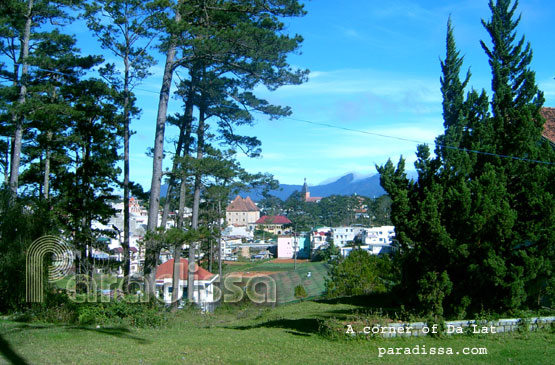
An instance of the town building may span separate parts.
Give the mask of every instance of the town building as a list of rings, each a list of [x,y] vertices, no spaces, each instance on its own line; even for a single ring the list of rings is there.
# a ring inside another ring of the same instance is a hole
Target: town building
[[[316,229],[310,233],[310,239],[312,250],[319,250],[322,246],[326,246],[332,238],[332,229],[328,227],[322,227]]]
[[[331,229],[331,233],[333,242],[335,246],[342,247],[349,243],[354,242],[356,236],[360,234],[365,228],[363,227],[344,226],[342,227],[335,227]]]
[[[278,258],[285,259],[297,258],[298,259],[310,259],[310,253],[311,247],[310,236],[307,234],[301,234],[297,235],[282,235],[278,236],[277,249],[277,254]]]
[[[292,223],[287,217],[279,215],[273,216],[266,216],[266,215],[259,218],[253,225],[254,229],[267,231],[272,234],[281,235],[286,233],[290,231],[290,226]]]
[[[252,200],[248,197],[243,199],[240,195],[236,195],[238,196],[227,206],[226,211],[226,221],[228,225],[243,226],[248,226],[253,223],[257,221],[260,217],[260,210]]]
[[[380,226],[382,227],[363,228],[355,239],[357,243],[356,246],[367,251],[371,254],[375,255],[384,254],[388,254],[393,252],[393,242],[395,235],[394,226]],[[351,245],[341,247],[341,255],[346,256],[351,252],[354,247]]]
[[[213,274],[197,265],[197,269],[194,275],[194,293],[193,298],[194,302],[204,309],[208,309],[215,300],[214,293],[214,284],[219,278],[218,274]],[[159,296],[165,303],[169,304],[172,302],[173,282],[173,273],[174,259],[170,259],[157,267],[156,274],[156,289]],[[182,299],[184,295],[186,296],[188,284],[188,261],[182,257],[180,260],[180,274],[178,299]]]

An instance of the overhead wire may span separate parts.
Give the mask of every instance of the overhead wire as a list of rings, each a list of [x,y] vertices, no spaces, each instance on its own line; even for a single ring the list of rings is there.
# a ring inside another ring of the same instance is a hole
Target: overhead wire
[[[419,144],[433,144],[437,147],[465,152],[497,157],[525,162],[549,165],[555,165],[555,162],[531,159],[523,157],[500,154],[489,152],[452,146],[444,145],[435,142],[426,142],[392,135],[368,131],[325,123],[312,121],[289,116],[282,116],[281,118],[303,123],[352,132],[384,138]],[[52,70],[43,69],[33,65],[32,67],[41,71],[54,73],[62,75],[71,76],[71,75]],[[135,87],[134,90],[158,94],[160,92]],[[250,112],[254,112],[262,114],[265,112],[252,108],[247,111]],[[236,110],[246,110],[241,108],[221,105],[223,107]]]

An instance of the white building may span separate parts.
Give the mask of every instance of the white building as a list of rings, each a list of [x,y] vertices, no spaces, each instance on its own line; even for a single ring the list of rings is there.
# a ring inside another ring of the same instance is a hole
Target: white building
[[[233,258],[233,254],[236,249],[243,243],[243,238],[240,236],[222,236],[221,243],[221,248],[222,258],[225,260],[229,260]]]
[[[205,309],[215,300],[214,293],[214,284],[219,278],[218,274],[213,274],[197,265],[197,270],[194,274],[194,292],[193,301]],[[173,274],[174,258],[162,264],[157,267],[156,276],[156,290],[158,294],[167,304],[171,304],[173,291]],[[180,274],[178,300],[181,300],[186,293],[188,282],[188,261],[182,257],[180,260]]]
[[[385,244],[389,245],[392,243],[392,239],[395,235],[395,230],[394,226],[380,226],[382,227],[365,228],[362,232],[361,240],[363,244],[374,245]]]
[[[328,244],[332,237],[332,232],[331,234],[332,229],[329,227],[322,227],[316,229],[310,233],[310,240],[311,250],[313,251],[321,249],[324,246]]]
[[[359,247],[374,255],[391,253],[393,249],[392,245],[395,234],[394,226],[380,226],[382,227],[363,228],[359,235],[360,243]],[[353,250],[353,247],[341,247],[341,255],[345,257]]]
[[[342,247],[348,243],[354,241],[356,236],[360,234],[363,230],[368,228],[359,227],[347,226],[345,227],[338,227],[332,228],[332,238],[335,246]]]

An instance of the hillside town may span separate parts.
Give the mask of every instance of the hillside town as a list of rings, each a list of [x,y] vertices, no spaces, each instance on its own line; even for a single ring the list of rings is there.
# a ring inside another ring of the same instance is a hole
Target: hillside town
[[[18,364],[419,364],[550,364],[555,358],[555,90],[552,37],[555,2],[540,0],[351,1],[265,0],[4,0],[0,2],[0,228],[0,363]]]
[[[266,260],[271,258],[309,260],[319,257],[319,253],[332,245],[338,248],[341,257],[346,257],[355,249],[365,250],[372,255],[389,255],[399,249],[395,236],[395,226],[366,227],[359,225],[346,226],[314,227],[309,231],[297,231],[291,221],[284,215],[261,215],[261,208],[248,196],[244,197],[238,195],[230,201],[225,210],[225,219],[221,219],[220,253],[214,252],[215,256],[221,258],[223,262],[234,262],[240,260]],[[143,240],[145,235],[148,212],[137,199],[132,197],[129,201],[130,227],[130,275],[140,277],[144,269],[145,253]],[[123,256],[121,241],[123,228],[123,202],[111,204],[116,213],[106,224],[95,223],[94,227],[100,231],[113,233],[97,238],[106,246],[94,248],[90,254],[99,261],[111,259],[121,263]],[[167,303],[171,302],[171,285],[173,262],[173,255],[169,249],[161,249],[156,277],[160,294]],[[212,299],[212,285],[218,277],[202,268],[196,279],[198,285],[203,288],[195,298],[196,303],[206,303]],[[555,146],[555,108],[542,108],[542,114],[546,119],[543,136]],[[318,204],[323,197],[312,197],[305,178],[300,195],[304,202]],[[180,297],[185,292],[187,284],[187,260],[181,259]],[[177,212],[170,212],[166,228],[175,227]],[[356,208],[356,214],[364,215],[367,211],[363,205]],[[185,207],[184,216],[190,218],[192,209]],[[200,253],[198,257],[201,261],[208,253]],[[117,273],[121,277],[123,272],[120,266]],[[162,211],[157,219],[162,222]],[[102,272],[102,264],[97,271]],[[188,245],[181,247],[186,250]]]
[[[232,262],[240,260],[294,259],[311,260],[319,256],[319,252],[333,245],[337,247],[342,257],[346,257],[354,248],[364,250],[373,255],[384,255],[391,254],[395,248],[395,234],[393,226],[366,227],[358,226],[317,227],[307,232],[297,232],[289,219],[284,215],[261,216],[261,210],[249,196],[243,197],[238,195],[226,206],[226,218],[220,222],[223,228],[221,232],[221,257],[224,262]],[[94,227],[101,232],[109,233],[98,238],[99,245],[90,254],[98,263],[97,273],[105,271],[102,260],[114,260],[121,263],[123,256],[123,249],[121,243],[123,227],[123,202],[111,205],[116,212],[107,224],[95,223]],[[145,253],[143,240],[146,228],[147,211],[136,198],[131,198],[129,202],[130,211],[130,275],[140,277],[143,271]],[[173,262],[173,256],[170,250],[161,249],[156,275],[157,285],[168,304],[171,300],[171,285]],[[194,301],[209,302],[212,284],[217,276],[202,269],[196,284],[206,289]],[[306,181],[301,192],[306,202],[317,204],[323,198],[311,196]],[[187,282],[186,260],[182,259],[180,293],[184,292]],[[167,228],[175,226],[176,212],[170,212]],[[185,207],[185,217],[190,217],[191,209]],[[122,276],[123,272],[121,266],[117,271],[117,275]],[[199,259],[203,259],[208,253],[200,253]],[[205,283],[206,277],[211,279]],[[181,247],[186,250],[188,245]],[[161,212],[159,218],[160,222],[162,218]],[[255,232],[259,233],[256,239]]]

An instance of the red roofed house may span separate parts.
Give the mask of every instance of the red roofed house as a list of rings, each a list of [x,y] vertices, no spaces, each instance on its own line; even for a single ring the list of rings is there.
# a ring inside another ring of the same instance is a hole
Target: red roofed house
[[[285,216],[278,215],[276,216],[263,216],[254,223],[256,229],[264,230],[273,234],[279,235],[283,234],[287,231],[288,225],[293,223]]]
[[[250,197],[243,199],[240,195],[236,195],[238,196],[227,206],[226,211],[226,221],[228,225],[243,226],[247,226],[257,221],[260,217],[260,211],[256,204],[252,201]]]
[[[305,177],[303,187],[301,191],[302,197],[305,201],[306,202],[316,202],[316,203],[323,199],[321,198],[323,197],[311,197],[310,194],[306,180],[306,178]]]
[[[546,120],[544,126],[543,137],[550,141],[555,148],[555,108],[549,107],[545,107],[541,109],[541,114]]]
[[[194,295],[194,301],[204,308],[210,303],[214,302],[214,283],[218,278],[218,274],[213,274],[197,265],[197,270],[194,274],[194,284],[195,288]],[[157,267],[156,274],[156,290],[163,299],[165,303],[171,303],[172,299],[173,286],[172,284],[174,259],[170,259]],[[186,295],[187,281],[189,272],[188,269],[188,261],[181,257],[180,264],[179,298],[181,299],[184,294]]]

